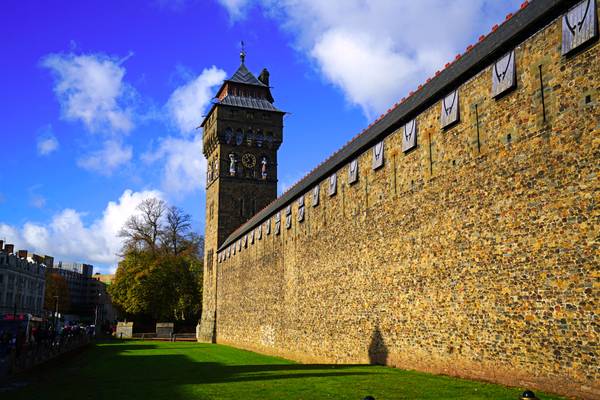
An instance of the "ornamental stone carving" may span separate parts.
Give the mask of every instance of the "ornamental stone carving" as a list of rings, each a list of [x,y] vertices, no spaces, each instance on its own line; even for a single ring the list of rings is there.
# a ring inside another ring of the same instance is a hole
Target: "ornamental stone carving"
[[[407,152],[415,148],[417,144],[417,123],[415,118],[406,124],[401,131],[402,133],[402,148],[403,152]]]
[[[492,97],[496,98],[497,97],[516,87],[515,51],[512,50],[492,65]]]
[[[381,168],[384,164],[384,141],[382,141],[378,143],[373,147],[373,151],[372,168],[375,170]]]
[[[565,55],[585,44],[598,36],[598,22],[596,0],[583,0],[576,5],[564,14],[562,21],[562,55]]]
[[[356,183],[358,180],[358,159],[353,159],[348,166],[348,183],[351,184]]]
[[[319,202],[320,191],[320,187],[318,184],[313,188],[312,193],[312,207],[314,207],[318,206]]]
[[[446,128],[460,121],[459,104],[459,94],[458,90],[455,90],[442,99],[441,104],[441,113],[440,122],[442,128]]]
[[[337,192],[337,174],[335,173],[331,175],[328,180],[328,192],[329,196],[332,196],[336,194]]]

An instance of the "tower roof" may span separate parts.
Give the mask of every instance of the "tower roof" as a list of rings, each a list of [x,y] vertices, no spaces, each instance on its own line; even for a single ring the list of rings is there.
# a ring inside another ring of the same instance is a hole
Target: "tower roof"
[[[221,105],[246,108],[264,111],[270,111],[284,113],[273,105],[274,100],[270,92],[269,79],[269,73],[265,68],[261,73],[259,79],[253,75],[245,65],[245,60],[246,54],[243,46],[240,55],[240,65],[233,75],[229,79],[225,79],[216,94],[211,107],[199,127],[203,127],[209,116],[213,111],[217,105]]]
[[[229,79],[225,80],[225,82],[232,82],[251,85],[254,85],[264,87],[268,87],[256,78],[247,68],[243,62],[242,63],[237,70]]]

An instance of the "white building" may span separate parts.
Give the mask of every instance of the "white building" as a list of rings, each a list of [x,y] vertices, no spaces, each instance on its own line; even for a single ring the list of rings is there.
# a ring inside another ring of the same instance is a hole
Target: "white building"
[[[21,258],[13,253],[13,245],[4,245],[0,240],[0,318],[6,314],[31,314],[35,316],[41,316],[43,311],[45,288],[45,265],[38,260],[34,261],[26,256],[26,251],[24,258],[22,250],[20,252]]]

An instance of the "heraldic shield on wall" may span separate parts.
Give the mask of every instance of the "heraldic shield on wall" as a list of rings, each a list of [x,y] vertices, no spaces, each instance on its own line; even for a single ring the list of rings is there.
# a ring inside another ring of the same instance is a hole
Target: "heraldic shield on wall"
[[[285,210],[286,225],[286,229],[290,229],[291,227],[292,222],[292,218],[291,205],[288,205]]]
[[[516,87],[515,51],[512,50],[492,65],[492,97],[496,98],[501,95]]]
[[[298,222],[302,222],[304,219],[304,210],[305,212],[304,205],[304,195],[303,195],[298,198],[297,203],[298,209],[298,213],[297,218]]]
[[[331,175],[328,180],[328,192],[329,196],[332,196],[336,194],[337,190],[337,174],[335,173]]]
[[[277,236],[278,235],[280,234],[281,220],[281,216],[280,212],[278,212],[275,215],[274,219],[275,221],[274,228],[274,232]]]
[[[460,118],[459,109],[459,95],[458,90],[455,90],[441,100],[441,115],[440,122],[442,128],[446,128],[458,122]]]
[[[351,184],[356,183],[358,180],[358,161],[359,160],[355,159],[350,162],[350,163],[348,167],[348,183]]]
[[[417,124],[416,119],[411,120],[411,121],[404,125],[402,135],[402,151],[406,153],[407,152],[415,148],[417,144]]]
[[[584,44],[590,41],[598,36],[598,19],[596,9],[596,0],[583,0],[573,7],[563,16],[562,27],[562,55],[566,55]]]
[[[315,207],[319,204],[320,187],[321,186],[317,185],[313,188],[312,193],[312,206]]]
[[[384,142],[382,141],[378,143],[373,147],[373,154],[372,167],[374,170],[379,168],[383,166],[384,162]]]

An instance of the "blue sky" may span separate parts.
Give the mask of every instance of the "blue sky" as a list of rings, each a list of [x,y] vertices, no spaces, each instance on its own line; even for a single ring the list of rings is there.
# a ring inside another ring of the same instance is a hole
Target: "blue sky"
[[[156,195],[192,214],[196,231],[203,233],[205,165],[201,151],[201,131],[195,130],[221,81],[235,71],[239,64],[240,39],[246,43],[247,66],[257,74],[264,66],[270,70],[276,106],[290,113],[285,120],[284,140],[279,159],[280,192],[293,184],[377,117],[476,39],[519,7],[520,1],[467,0],[377,1],[355,0],[292,0],[28,1],[2,1],[0,16],[1,87],[0,136],[3,151],[0,178],[0,237],[20,247],[55,256],[57,260],[87,261],[105,273],[115,268],[120,241],[116,233],[141,199]]]

